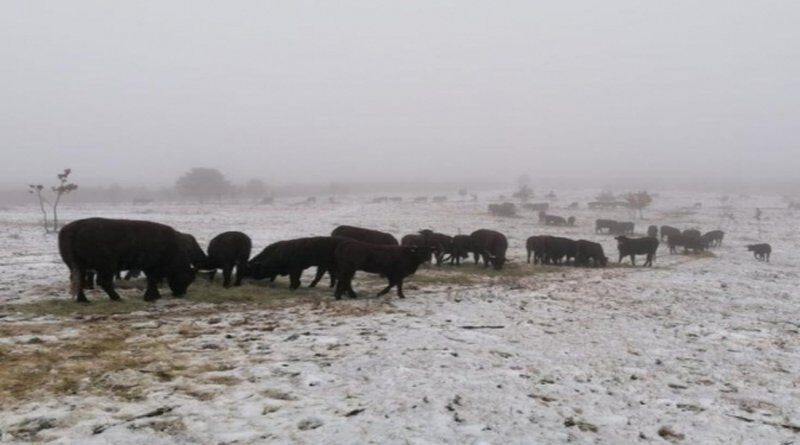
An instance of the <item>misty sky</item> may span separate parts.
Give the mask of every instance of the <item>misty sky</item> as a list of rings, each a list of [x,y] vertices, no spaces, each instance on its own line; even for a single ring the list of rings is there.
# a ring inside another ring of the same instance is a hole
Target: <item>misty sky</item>
[[[193,166],[217,167],[236,182],[255,177],[271,182],[482,179],[511,181],[521,173],[550,178],[611,177],[697,178],[705,174],[757,178],[796,178],[800,160],[800,2],[796,1],[490,1],[197,1],[0,1],[0,186],[49,181],[61,167],[73,167],[75,179],[84,184],[172,185],[179,174]]]

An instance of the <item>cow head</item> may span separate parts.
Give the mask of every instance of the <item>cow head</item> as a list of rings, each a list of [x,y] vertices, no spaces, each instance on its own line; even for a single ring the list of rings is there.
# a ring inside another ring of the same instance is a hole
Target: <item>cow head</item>
[[[178,297],[185,295],[190,284],[194,281],[196,274],[195,269],[189,268],[169,275],[167,279],[169,288],[174,296]]]

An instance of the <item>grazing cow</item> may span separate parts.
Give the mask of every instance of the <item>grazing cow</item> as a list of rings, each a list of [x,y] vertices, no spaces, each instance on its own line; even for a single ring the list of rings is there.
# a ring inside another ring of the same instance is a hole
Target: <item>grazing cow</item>
[[[397,239],[391,234],[374,230],[352,226],[342,225],[332,231],[331,236],[336,237],[341,237],[353,239],[370,244],[383,245],[399,245]]]
[[[211,270],[208,279],[213,282],[217,269],[221,269],[223,277],[223,287],[230,287],[232,271],[236,268],[236,274],[234,286],[240,286],[243,277],[246,273],[247,264],[250,256],[252,245],[251,239],[244,233],[237,231],[227,231],[216,236],[209,242],[208,249],[208,257],[202,269]]]
[[[471,239],[469,235],[455,235],[453,238],[452,248],[452,252],[450,260],[452,264],[460,265],[462,259],[466,259],[473,250],[471,242]]]
[[[598,243],[585,240],[578,240],[576,243],[576,254],[574,262],[575,266],[589,266],[589,262],[591,261],[594,267],[606,267],[608,259],[604,254],[603,247]]]
[[[428,197],[421,196],[419,197],[415,197],[413,201],[415,203],[424,203],[428,202]]]
[[[599,233],[607,229],[608,233],[612,233],[616,226],[616,221],[607,219],[597,219],[595,223],[595,233]]]
[[[321,279],[325,272],[329,272],[331,279],[331,288],[335,283],[337,272],[335,257],[335,250],[340,244],[349,239],[340,237],[327,237],[321,236],[303,238],[281,241],[271,244],[250,260],[247,267],[248,271],[248,276],[257,279],[269,279],[274,281],[275,277],[289,275],[290,279],[290,289],[295,290],[301,285],[300,279],[303,271],[308,268],[316,266],[317,270],[315,277],[308,287],[314,287]]]
[[[539,222],[548,225],[559,226],[563,226],[567,225],[567,220],[561,216],[549,215],[543,211],[539,211]]]
[[[576,221],[576,218],[573,216],[571,216],[567,218],[567,222],[566,220],[568,226],[574,226]]]
[[[438,246],[440,250],[434,253],[437,265],[442,265],[446,260],[445,255],[451,255],[451,260],[454,253],[454,238],[448,235],[436,232],[432,232],[430,235],[434,242],[434,246]]]
[[[660,237],[661,241],[665,241],[663,240],[671,235],[680,235],[681,231],[677,228],[665,225],[662,225],[660,229]]]
[[[147,288],[144,295],[144,301],[153,301],[159,299],[158,283],[165,277],[174,296],[183,296],[194,279],[195,273],[191,263],[190,250],[183,235],[169,226],[152,222],[101,218],[90,218],[70,222],[59,231],[59,249],[61,257],[71,272],[72,291],[76,294],[78,302],[88,302],[84,292],[84,279],[88,269],[96,271],[98,276],[97,283],[108,295],[111,300],[121,300],[113,285],[114,273],[120,270],[143,270],[147,278]]]
[[[654,238],[658,238],[658,227],[654,225],[650,225],[647,231],[648,237]]]
[[[396,203],[400,203],[404,200],[403,199],[402,197],[390,197],[389,200],[391,202]]]
[[[579,203],[577,202],[572,202],[567,208],[567,209],[574,210],[579,208]]]
[[[677,247],[684,247],[685,251],[685,243],[683,235],[680,233],[673,233],[668,235],[667,240],[668,246],[671,255],[677,253]]]
[[[357,271],[380,274],[389,280],[388,286],[378,293],[378,297],[387,293],[396,285],[398,297],[405,298],[403,291],[403,281],[406,277],[415,273],[419,266],[432,256],[430,248],[414,246],[410,247],[378,245],[373,245],[353,240],[346,240],[338,245],[335,251],[335,258],[338,269],[339,278],[335,292],[335,298],[340,300],[343,293],[347,292],[351,298],[356,298],[356,294],[352,288],[352,279]]]
[[[470,234],[471,244],[473,251],[476,265],[478,263],[479,257],[483,258],[485,267],[493,266],[495,270],[501,270],[506,261],[506,252],[508,245],[506,236],[496,231],[485,229],[480,229]]]
[[[753,252],[756,259],[760,261],[764,261],[769,262],[772,249],[770,244],[764,243],[758,244],[752,244],[746,246],[748,250]]]
[[[724,237],[724,232],[720,230],[714,230],[706,233],[702,235],[702,239],[703,243],[706,247],[720,247]]]
[[[618,236],[614,238],[618,241],[619,259],[620,264],[625,256],[630,256],[632,265],[635,266],[635,255],[646,254],[646,260],[643,266],[648,267],[652,267],[652,262],[655,257],[659,243],[658,239],[649,237],[641,238],[629,238],[625,236]]]
[[[437,203],[442,203],[447,201],[447,197],[445,196],[435,196],[432,198],[432,202]]]
[[[699,230],[691,229],[687,229],[682,232],[683,245],[685,254],[689,250],[691,250],[696,253],[696,252],[705,250],[705,245],[702,239],[702,235]]]
[[[400,245],[406,247],[416,246],[419,247],[426,247],[430,248],[431,252],[437,259],[438,264],[441,264],[441,259],[444,254],[445,247],[441,244],[440,237],[436,236],[442,234],[435,234],[433,231],[425,229],[418,232],[418,234],[410,234],[402,237]]]
[[[527,262],[530,263],[533,256],[533,264],[545,264],[546,244],[548,236],[541,235],[539,236],[531,236],[526,240]]]
[[[556,237],[548,236],[545,241],[545,255],[547,263],[558,265],[564,260],[564,264],[568,264],[571,259],[575,260],[577,253],[577,245],[575,240],[561,237]]]

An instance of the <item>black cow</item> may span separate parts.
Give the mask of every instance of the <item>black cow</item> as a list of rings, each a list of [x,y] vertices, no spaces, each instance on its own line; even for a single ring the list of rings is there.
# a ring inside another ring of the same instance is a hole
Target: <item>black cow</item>
[[[297,289],[301,284],[300,279],[303,271],[308,268],[316,266],[317,270],[315,277],[308,287],[314,287],[328,271],[331,277],[331,288],[335,285],[338,270],[336,264],[335,250],[340,244],[349,239],[341,237],[309,237],[276,242],[268,246],[250,260],[247,267],[249,276],[256,279],[263,279],[268,278],[273,281],[277,275],[283,276],[290,275],[290,289]]]
[[[633,222],[616,222],[616,223],[611,231],[611,233],[619,235],[631,235],[634,233],[635,225]]]
[[[437,259],[438,264],[441,264],[441,259],[444,254],[445,247],[441,244],[440,239],[432,230],[420,230],[417,234],[410,234],[402,237],[400,245],[406,247],[416,246],[419,247],[428,247]]]
[[[685,252],[685,243],[683,235],[680,233],[673,233],[668,235],[667,240],[668,246],[671,255],[677,253],[677,247],[684,247]]]
[[[574,262],[575,266],[589,266],[590,260],[594,267],[606,267],[608,259],[605,255],[601,244],[585,240],[578,240],[576,243],[576,254]]]
[[[655,238],[659,239],[658,238],[658,227],[654,225],[650,225],[647,231],[648,237]]]
[[[246,273],[247,264],[250,256],[252,245],[251,239],[244,233],[237,231],[227,231],[216,236],[209,242],[208,249],[208,256],[206,261],[202,268],[211,271],[209,275],[209,281],[213,281],[217,269],[221,269],[223,276],[223,286],[227,288],[231,282],[231,277],[234,267],[236,268],[236,274],[234,286],[240,286],[243,277]]]
[[[576,218],[573,216],[571,216],[567,218],[567,225],[572,226],[574,226],[576,222]]]
[[[353,240],[347,240],[340,243],[335,250],[335,258],[338,269],[339,278],[335,292],[335,298],[339,300],[346,291],[351,298],[356,298],[356,294],[352,288],[352,280],[357,270],[379,274],[386,277],[389,282],[387,287],[378,293],[378,297],[387,293],[396,285],[398,297],[405,298],[403,291],[403,281],[406,277],[415,273],[419,266],[431,257],[431,250],[427,247],[408,247],[379,245],[369,244]]]
[[[757,260],[769,262],[772,249],[770,244],[764,243],[756,244],[747,245],[748,251],[752,251],[754,254],[754,256]]]
[[[705,246],[710,247],[716,247],[721,246],[724,236],[724,232],[720,230],[714,230],[706,233],[702,235],[702,240]]]
[[[506,252],[508,244],[506,236],[499,232],[487,229],[480,229],[470,234],[471,243],[476,265],[481,256],[483,259],[485,267],[489,267],[490,263],[497,270],[501,270],[506,261]]]
[[[468,258],[470,253],[473,252],[472,243],[471,239],[469,235],[456,235],[453,237],[452,252],[450,259],[451,264],[460,265],[462,259]]]
[[[351,226],[345,225],[341,225],[332,231],[331,236],[336,237],[341,237],[353,239],[370,244],[383,245],[399,245],[397,239],[391,234],[375,230]]]
[[[526,240],[527,262],[530,263],[533,256],[533,264],[545,264],[546,258],[546,239],[550,237],[545,235],[541,235],[539,236],[531,236]]]
[[[64,226],[59,233],[59,249],[61,257],[71,272],[72,291],[76,294],[78,302],[88,302],[84,292],[84,279],[88,269],[96,271],[98,276],[98,284],[112,300],[121,300],[120,295],[114,290],[113,278],[116,271],[137,269],[143,271],[147,277],[147,287],[144,297],[144,301],[154,301],[161,297],[157,285],[165,277],[174,296],[183,296],[194,279],[195,275],[191,262],[190,249],[187,245],[185,236],[168,226],[154,222],[98,218],[89,218],[72,222]]]
[[[603,219],[597,219],[595,223],[595,233],[599,233],[607,229],[608,233],[612,233],[616,226],[617,222],[613,220]]]
[[[698,230],[692,229],[688,229],[683,231],[681,235],[683,240],[684,254],[689,250],[691,250],[696,253],[705,250],[705,244],[702,239],[702,233]]]
[[[630,255],[632,265],[635,266],[635,255],[645,254],[646,256],[645,267],[652,267],[652,262],[656,255],[656,253],[659,243],[658,239],[649,237],[641,238],[629,238],[625,236],[618,236],[614,238],[618,241],[619,259],[619,263],[621,263],[623,258]]]
[[[546,261],[551,264],[561,264],[562,259],[566,265],[570,260],[575,258],[577,253],[577,245],[575,240],[566,238],[549,236],[545,240],[545,253]]]
[[[680,235],[681,231],[677,228],[666,225],[662,225],[660,229],[660,238],[662,242],[666,238],[668,239],[670,235]]]

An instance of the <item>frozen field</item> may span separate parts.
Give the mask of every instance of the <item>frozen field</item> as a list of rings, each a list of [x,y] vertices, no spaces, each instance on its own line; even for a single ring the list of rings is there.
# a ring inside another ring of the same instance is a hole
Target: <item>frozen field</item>
[[[338,224],[368,226],[400,236],[426,227],[454,235],[485,227],[502,231],[509,237],[511,263],[501,274],[469,265],[462,268],[427,266],[407,281],[406,299],[372,297],[384,283],[360,274],[354,283],[360,299],[335,301],[326,287],[288,292],[285,277],[272,287],[256,282],[226,292],[219,283],[195,282],[185,299],[166,297],[151,306],[141,301],[141,283],[126,283],[123,303],[111,304],[100,291],[89,291],[90,306],[69,302],[67,270],[58,257],[55,235],[43,235],[35,206],[5,209],[0,215],[0,441],[130,444],[206,443],[211,444],[288,443],[328,444],[447,443],[651,443],[788,444],[800,441],[800,212],[791,213],[778,197],[733,197],[723,211],[715,194],[662,193],[636,224],[639,235],[651,224],[726,231],[725,242],[710,255],[670,255],[663,243],[653,269],[616,266],[616,243],[610,235],[594,235],[595,218],[632,219],[626,210],[594,211],[584,209],[593,192],[562,195],[550,213],[578,218],[576,228],[544,228],[530,211],[512,219],[493,218],[485,212],[488,200],[434,204],[365,204],[366,198],[343,198],[339,204],[294,205],[289,199],[274,206],[236,205],[173,205],[64,207],[63,219],[99,216],[155,220],[194,234],[203,246],[219,231],[241,230],[253,237],[255,254],[267,244],[282,239],[327,234]],[[524,239],[534,234],[554,234],[600,241],[614,264],[604,270],[525,265]],[[772,263],[756,262],[743,246],[761,240],[773,245]],[[753,218],[756,206],[765,211],[760,227]],[[563,210],[572,200],[582,203],[578,211]]]

